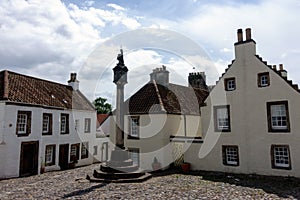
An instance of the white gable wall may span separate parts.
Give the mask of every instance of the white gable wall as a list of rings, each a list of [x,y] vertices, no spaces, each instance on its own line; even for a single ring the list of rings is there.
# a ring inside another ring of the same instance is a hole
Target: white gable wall
[[[189,158],[188,162],[191,162],[194,169],[242,173],[254,173],[270,175],[274,175],[295,176],[300,177],[300,160],[297,155],[300,153],[299,145],[300,139],[300,126],[299,122],[300,116],[300,109],[299,105],[300,99],[300,94],[296,91],[277,74],[263,63],[255,56],[254,42],[236,45],[237,55],[236,60],[215,87],[206,101],[207,106],[201,108],[202,118],[203,134],[205,134],[204,144],[202,146],[201,157],[207,153],[209,154],[201,159],[195,159],[194,155],[198,155],[200,149],[200,145],[193,145],[187,154]],[[267,110],[266,102],[276,101],[287,100],[289,109],[290,125],[291,132],[287,133],[268,133]],[[272,169],[271,162],[271,144],[280,145],[289,145],[292,166],[292,170],[276,169]],[[227,132],[219,133],[214,131],[213,105],[230,105],[231,132]],[[225,166],[222,162],[222,145],[238,145],[239,151],[239,166]],[[257,75],[262,72],[269,72],[270,76],[270,86],[261,88],[257,84]],[[224,86],[224,78],[236,77],[236,90],[232,91],[225,91]],[[214,141],[220,136],[215,145]]]

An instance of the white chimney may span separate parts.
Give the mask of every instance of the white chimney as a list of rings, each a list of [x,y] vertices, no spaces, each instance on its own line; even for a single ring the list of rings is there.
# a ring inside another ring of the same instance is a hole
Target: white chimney
[[[163,65],[162,68],[157,68],[152,70],[154,71],[150,74],[150,81],[152,82],[154,79],[156,82],[156,83],[167,87],[169,83],[169,71],[166,70],[166,66]]]
[[[73,90],[79,90],[79,82],[76,78],[77,73],[76,75],[76,73],[71,73],[70,76],[70,80],[68,81],[68,85],[71,86],[72,86]]]
[[[243,31],[242,29],[238,29],[237,32],[238,41],[234,44],[235,48],[235,60],[242,60],[251,58],[251,56],[255,56],[256,54],[256,42],[252,39],[251,34],[251,30],[252,29],[248,28],[246,30],[246,40],[243,40]]]

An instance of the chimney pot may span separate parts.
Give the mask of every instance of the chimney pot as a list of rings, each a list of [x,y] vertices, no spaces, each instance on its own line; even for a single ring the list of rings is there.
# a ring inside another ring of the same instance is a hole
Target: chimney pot
[[[273,70],[275,70],[276,72],[277,68],[276,70],[276,65],[273,65]]]
[[[252,29],[248,28],[246,30],[246,41],[251,40],[251,30]]]
[[[70,80],[71,82],[75,82],[76,80],[76,75],[78,74],[74,73],[71,73],[70,76]]]
[[[283,64],[279,64],[280,71],[281,71],[285,70],[283,68]]]
[[[238,29],[237,32],[238,42],[242,42],[243,40],[243,30],[242,29]]]
[[[70,87],[71,85],[74,90],[79,90],[79,82],[76,78],[77,74],[75,73],[70,73],[70,81],[69,79],[68,84]]]

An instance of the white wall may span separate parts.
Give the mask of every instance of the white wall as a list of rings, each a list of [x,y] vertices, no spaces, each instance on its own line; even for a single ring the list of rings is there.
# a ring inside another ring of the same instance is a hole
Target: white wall
[[[129,116],[125,116],[124,121],[124,130],[125,134],[124,138],[125,148],[138,148],[140,152],[140,167],[145,170],[152,170],[152,165],[155,156],[162,165],[162,168],[166,168],[173,162],[175,158],[173,154],[173,147],[170,141],[170,135],[176,136],[201,137],[201,127],[200,123],[201,121],[199,116],[185,116],[186,120],[184,120],[184,116],[180,115],[164,114],[151,114],[149,115],[145,114],[143,115],[139,115],[140,119],[140,128],[139,132],[140,134],[139,139],[128,139],[129,127]],[[115,128],[114,120],[111,120],[111,131],[110,138],[113,143],[115,143],[115,136],[114,132]]]
[[[272,70],[263,64],[259,59],[254,56],[253,44],[247,43],[236,48],[238,57],[233,64],[215,87],[206,102],[207,106],[201,108],[203,132],[205,136],[204,143],[201,145],[193,144],[185,156],[192,165],[193,169],[203,170],[233,172],[238,173],[253,173],[269,175],[295,176],[300,178],[300,161],[299,157],[300,151],[299,145],[300,139],[299,131],[300,109],[299,105],[300,99],[299,92],[296,91]],[[266,102],[276,101],[284,100],[288,101],[291,130],[289,133],[269,133],[268,131]],[[290,147],[292,170],[272,169],[270,148],[272,144],[286,144]],[[231,128],[231,132],[227,132],[219,133],[214,131],[213,105],[230,105]],[[225,166],[222,162],[222,145],[238,145],[240,166]],[[270,86],[262,88],[257,87],[257,75],[262,72],[269,72],[270,76]],[[236,77],[236,90],[225,92],[224,87],[224,78]]]
[[[59,160],[59,144],[69,144],[69,148],[71,148],[71,144],[80,143],[87,141],[89,142],[89,157],[85,159],[80,159],[81,153],[80,154],[77,166],[85,165],[93,163],[94,159],[93,156],[94,146],[103,144],[101,143],[109,140],[106,138],[102,138],[96,139],[96,112],[92,111],[66,110],[59,110],[47,109],[36,107],[30,107],[11,105],[3,106],[3,103],[0,107],[0,112],[5,106],[6,113],[1,125],[2,130],[0,129],[2,134],[4,134],[4,139],[5,145],[0,145],[2,157],[0,176],[0,178],[17,177],[19,176],[19,172],[21,144],[22,142],[31,141],[39,141],[39,170],[40,168],[45,156],[45,146],[51,144],[56,144],[56,161],[54,166],[46,167],[46,171],[56,170],[60,169],[58,164]],[[31,135],[19,138],[16,134],[16,130],[17,114],[18,110],[28,111],[32,111]],[[42,113],[52,113],[53,122],[52,131],[52,135],[42,135]],[[64,135],[60,134],[60,117],[61,113],[65,113],[69,114],[69,127],[70,133]],[[91,118],[91,133],[84,133],[84,118]],[[79,119],[80,121],[79,132],[75,131],[74,125],[75,119]],[[2,115],[1,111],[0,120]]]

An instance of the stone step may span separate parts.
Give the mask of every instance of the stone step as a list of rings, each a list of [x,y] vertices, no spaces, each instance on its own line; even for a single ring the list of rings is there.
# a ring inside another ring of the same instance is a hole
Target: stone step
[[[139,175],[141,176],[135,177],[121,175],[122,178],[119,177],[114,179],[108,178],[97,178],[90,175],[87,175],[86,178],[91,182],[111,183],[127,183],[142,182],[147,180],[151,178],[152,176],[152,175],[148,173],[145,173],[141,174]],[[122,174],[124,174],[123,172]],[[131,172],[130,174],[132,174]],[[135,174],[134,176],[136,176]]]
[[[126,159],[128,160],[120,161],[116,161],[110,160],[105,163],[107,166],[116,167],[114,166],[118,167],[125,166],[129,166],[133,165],[133,160],[131,159]]]
[[[100,164],[100,170],[104,172],[111,173],[123,173],[134,172],[138,170],[140,166],[133,164],[129,166],[110,166],[104,163],[102,164]]]

